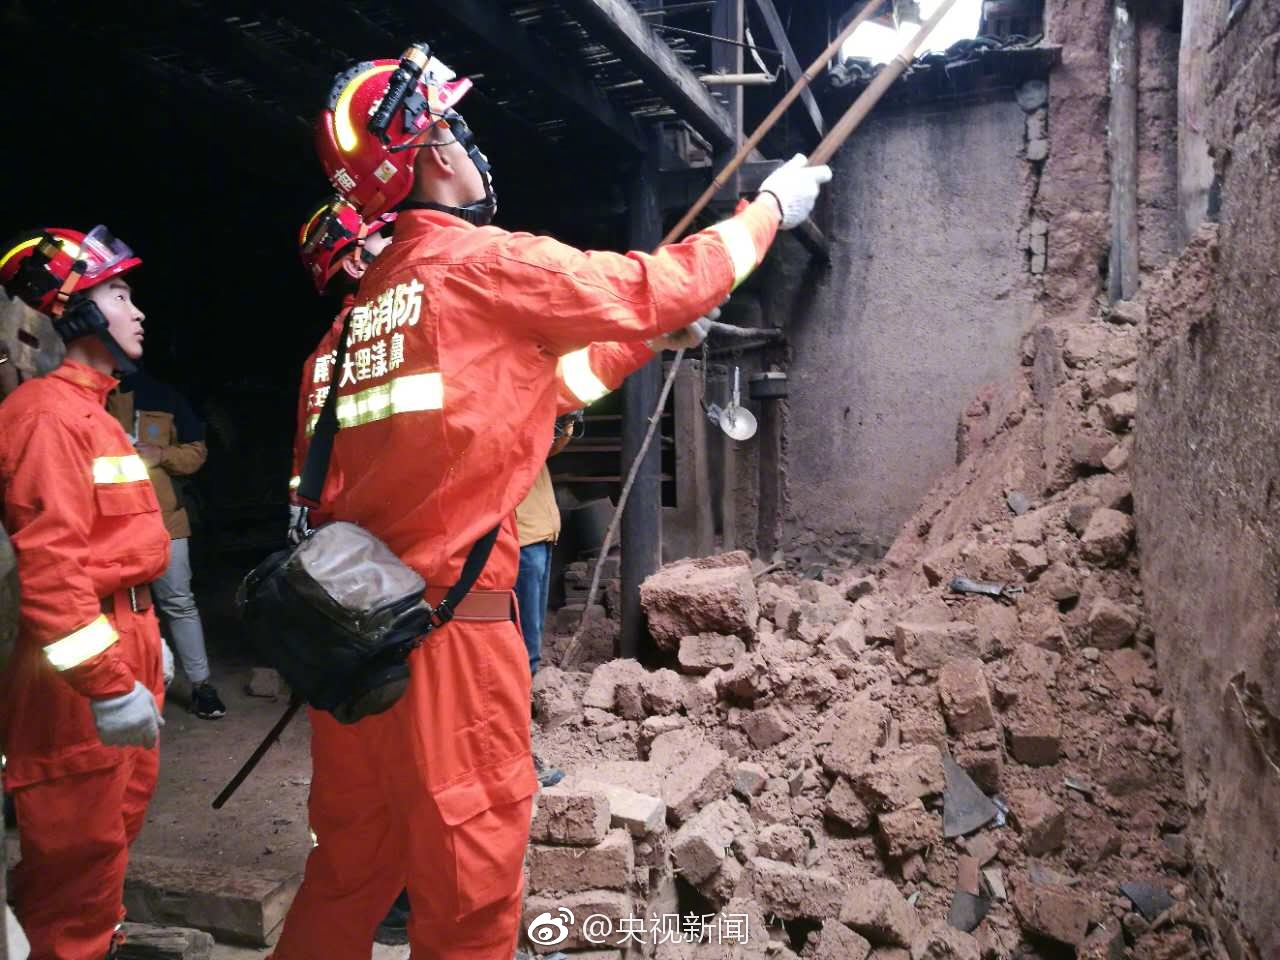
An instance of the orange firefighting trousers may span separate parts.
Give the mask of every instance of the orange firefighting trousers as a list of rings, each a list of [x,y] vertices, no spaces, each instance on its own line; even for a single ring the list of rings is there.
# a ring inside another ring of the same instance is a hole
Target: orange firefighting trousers
[[[412,656],[410,689],[391,710],[348,726],[326,713],[311,710],[313,770],[309,814],[317,845],[308,859],[303,883],[286,920],[273,960],[369,960],[375,929],[402,888],[408,890],[412,907],[409,931],[413,960],[510,960],[514,952],[522,896],[522,868],[536,783],[530,758],[529,725],[530,679],[523,644],[515,622],[454,622],[432,633]]]

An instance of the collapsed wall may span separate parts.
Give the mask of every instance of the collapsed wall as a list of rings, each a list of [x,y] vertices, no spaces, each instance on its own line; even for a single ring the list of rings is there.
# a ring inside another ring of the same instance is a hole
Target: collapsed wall
[[[1280,8],[1274,3],[1187,2],[1187,23],[1200,39],[1185,67],[1187,112],[1212,147],[1219,178],[1220,225],[1208,225],[1148,291],[1149,319],[1141,355],[1138,390],[1141,426],[1134,452],[1136,519],[1143,555],[1143,583],[1157,639],[1162,674],[1178,711],[1190,803],[1196,812],[1197,886],[1217,903],[1219,925],[1233,957],[1280,956],[1280,931],[1275,892],[1280,885],[1280,517],[1280,409],[1276,389],[1280,358],[1280,284],[1280,180],[1276,172],[1280,117]]]

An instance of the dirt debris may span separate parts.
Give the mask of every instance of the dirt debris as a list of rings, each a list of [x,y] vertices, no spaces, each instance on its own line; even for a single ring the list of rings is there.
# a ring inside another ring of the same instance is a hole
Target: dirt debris
[[[667,882],[683,912],[725,911],[732,902],[750,903],[768,925],[769,956],[893,958],[1051,956],[1109,957],[1120,947],[1137,956],[1163,957],[1195,939],[1195,923],[1168,921],[1158,931],[1119,893],[1120,883],[1151,877],[1185,892],[1189,874],[1179,753],[1161,691],[1140,588],[1127,467],[1132,425],[1124,404],[1133,382],[1134,328],[1097,322],[1069,334],[1033,337],[1026,374],[994,407],[1018,412],[971,440],[970,457],[928,498],[878,568],[827,570],[824,579],[804,579],[785,569],[756,580],[745,553],[674,563],[647,582],[641,596],[669,668],[648,669],[633,661],[609,661],[588,674],[556,673],[538,683],[539,751],[570,771],[575,790],[584,777],[660,805],[661,820],[628,821],[637,875],[626,896],[632,910]],[[1001,815],[974,834],[943,838],[943,756],[949,754],[996,803]],[[1053,351],[1054,390],[1035,392],[1036,351]],[[999,597],[950,591],[956,576],[1004,587]],[[948,925],[948,916],[978,921],[969,933]]]

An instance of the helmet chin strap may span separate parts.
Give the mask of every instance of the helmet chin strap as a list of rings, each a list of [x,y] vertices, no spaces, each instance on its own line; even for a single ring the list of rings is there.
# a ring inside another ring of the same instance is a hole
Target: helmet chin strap
[[[451,129],[457,142],[466,148],[467,155],[480,174],[484,187],[485,194],[483,199],[475,200],[461,206],[452,206],[429,201],[407,200],[401,203],[398,209],[432,209],[447,213],[477,226],[485,226],[492,222],[497,210],[497,198],[492,184],[491,165],[475,143],[474,136],[460,116],[454,113],[451,120]],[[426,143],[425,147],[437,147],[445,144]]]
[[[66,343],[90,335],[95,336],[107,350],[112,358],[114,369],[124,377],[137,371],[137,364],[125,354],[124,350],[109,332],[109,324],[96,304],[87,298],[82,298],[73,303],[56,305],[52,319],[55,330]]]

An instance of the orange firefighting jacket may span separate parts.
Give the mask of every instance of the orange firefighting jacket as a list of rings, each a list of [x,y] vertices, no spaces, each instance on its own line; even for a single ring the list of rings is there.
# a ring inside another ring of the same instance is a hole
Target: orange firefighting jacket
[[[0,737],[7,760],[5,780],[10,789],[45,778],[101,768],[117,762],[120,750],[100,744],[87,699],[128,694],[136,679],[151,682],[139,665],[159,666],[158,633],[130,629],[124,637],[104,612],[101,599],[160,577],[169,562],[169,540],[147,470],[120,425],[105,409],[107,395],[117,380],[69,360],[48,376],[26,382],[0,405],[0,495],[3,499],[4,521],[17,554],[21,591],[19,635],[13,657],[0,674]],[[134,649],[142,643],[154,644],[155,650]]]
[[[329,387],[338,390],[337,414],[339,425],[323,513],[363,524],[435,587],[452,585],[473,542],[513,513],[543,463],[560,401],[556,368],[580,401],[591,391],[589,344],[599,341],[635,342],[679,329],[718,305],[758,264],[774,238],[779,217],[772,202],[756,202],[731,219],[654,253],[583,252],[549,238],[472,225],[442,212],[416,209],[400,213],[393,244],[373,263],[358,287],[344,364],[331,370]],[[514,585],[516,542],[509,522],[477,587],[508,590]]]

